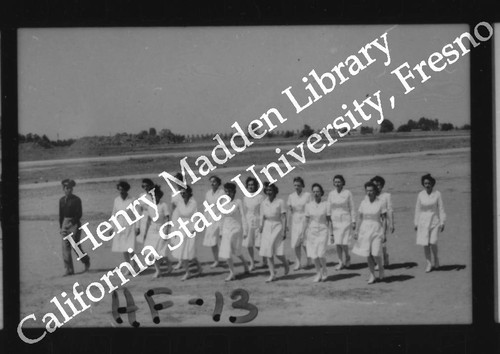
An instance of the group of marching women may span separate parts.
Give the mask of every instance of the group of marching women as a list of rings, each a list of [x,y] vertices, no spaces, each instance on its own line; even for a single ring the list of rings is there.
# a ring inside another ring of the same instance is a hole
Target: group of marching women
[[[274,259],[278,259],[283,266],[285,275],[289,273],[289,262],[285,255],[285,239],[290,238],[296,259],[294,270],[302,268],[301,259],[303,249],[307,257],[307,265],[314,263],[316,270],[315,283],[327,279],[326,251],[329,246],[335,246],[339,261],[336,270],[349,268],[351,259],[349,251],[352,245],[352,253],[366,258],[370,273],[368,284],[384,279],[384,269],[389,263],[387,248],[387,235],[394,232],[394,215],[390,194],[383,191],[385,180],[379,176],[374,177],[364,185],[366,196],[356,211],[351,192],[344,188],[346,183],[342,174],[333,177],[333,189],[326,198],[324,188],[318,183],[311,184],[311,192],[306,191],[304,180],[296,176],[293,181],[295,192],[289,195],[286,202],[278,197],[279,190],[276,184],[263,183],[264,195],[260,193],[252,197],[237,198],[235,183],[223,183],[217,176],[210,176],[211,189],[205,194],[206,201],[211,204],[225,193],[231,200],[225,208],[232,211],[205,229],[203,245],[211,249],[213,260],[211,268],[220,267],[220,261],[225,261],[229,270],[226,282],[236,279],[233,257],[241,259],[245,274],[256,268],[255,249],[262,258],[261,267],[269,269],[269,275],[266,282],[274,281],[277,276]],[[169,220],[189,220],[197,210],[198,206],[190,186],[178,187],[180,192],[168,203],[164,200],[161,188],[149,179],[144,179],[141,184],[147,196],[156,203],[159,216],[157,220],[152,220],[157,211],[145,205],[142,211],[144,216],[139,227],[119,233],[114,237],[112,251],[124,252],[125,260],[131,262],[129,248],[136,249],[137,242],[143,242],[145,246],[152,246],[167,263],[167,272],[176,269],[184,269],[183,280],[202,273],[202,266],[198,260],[194,237],[186,237],[180,245],[175,245],[174,238],[165,241],[160,235],[160,227]],[[443,231],[446,217],[440,192],[433,189],[436,181],[429,173],[421,177],[423,190],[418,194],[414,221],[418,245],[423,245],[426,262],[426,273],[439,266],[438,251],[438,233]],[[131,186],[127,182],[121,181],[116,185],[120,195],[115,199],[113,214],[129,205],[132,199],[127,193]],[[260,187],[259,182],[250,176],[246,181],[246,189],[253,195]],[[160,260],[155,263],[155,277],[161,276]],[[174,269],[170,264],[170,256],[178,260]],[[197,268],[194,273],[189,268],[193,265]],[[176,178],[182,181],[182,175],[177,173]],[[247,259],[242,255],[246,249]]]

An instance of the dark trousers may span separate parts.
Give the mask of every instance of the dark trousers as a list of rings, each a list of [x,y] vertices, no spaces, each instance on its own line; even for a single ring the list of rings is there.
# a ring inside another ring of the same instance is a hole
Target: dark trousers
[[[74,223],[72,218],[64,218],[63,223],[61,228],[62,246],[62,252],[64,264],[67,273],[73,274],[74,272],[72,256],[72,252],[73,248],[69,241],[64,239],[68,234],[73,233],[72,237],[77,244],[80,240],[81,234],[81,230],[78,229],[79,225]],[[82,263],[86,265],[90,264],[90,259],[88,255],[81,258]],[[78,245],[79,250],[84,253],[80,245]]]

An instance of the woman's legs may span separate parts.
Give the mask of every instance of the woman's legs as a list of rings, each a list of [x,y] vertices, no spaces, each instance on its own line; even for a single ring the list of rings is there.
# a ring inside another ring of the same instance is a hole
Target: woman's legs
[[[375,262],[374,258],[370,255],[367,257],[367,261],[370,273],[370,277],[368,281],[369,285],[370,284],[374,283],[376,278],[375,273]]]
[[[185,274],[181,279],[181,281],[185,281],[186,280],[190,277],[189,264],[189,260],[180,260],[180,261],[185,272]]]
[[[336,249],[339,261],[339,263],[336,267],[335,269],[337,270],[341,270],[344,266],[342,254],[343,253],[343,249],[342,245],[336,245]]]
[[[243,256],[244,255],[239,255],[238,257],[242,262],[242,264],[244,268],[244,273],[248,273],[249,271],[249,266],[248,268],[247,263]]]
[[[317,274],[316,275],[313,279],[313,282],[319,282],[321,279],[322,275],[322,271],[320,262],[319,258],[314,258],[314,263]]]
[[[426,272],[430,272],[432,270],[431,255],[430,247],[431,246],[427,245],[425,246],[424,247],[424,252],[427,264],[426,265]]]
[[[435,244],[431,244],[430,247],[431,253],[433,254],[434,258],[434,269],[438,269],[440,266],[438,255],[438,247],[437,243]]]
[[[322,258],[319,258],[322,270],[321,274],[321,280],[324,281],[327,279],[327,275],[326,258],[324,257],[320,257]]]
[[[384,277],[384,270],[383,261],[383,257],[379,256],[374,256],[373,259],[377,265],[378,266],[379,276],[379,280],[382,280]]]
[[[253,246],[249,246],[247,249],[250,257],[250,271],[254,270],[255,266],[254,255],[254,250]]]
[[[345,267],[349,267],[350,265],[350,257],[349,252],[348,245],[341,245],[341,246],[343,250],[345,261],[344,260],[344,265]]]
[[[300,269],[301,267],[301,249],[302,245],[298,244],[294,249],[296,258],[296,264],[294,267],[294,271],[296,271]]]
[[[197,271],[196,275],[201,275],[202,271],[201,263],[199,262],[197,258],[195,258],[191,261],[196,265],[197,269]]]
[[[219,251],[217,243],[216,245],[212,246],[211,248],[214,260],[214,263],[209,267],[213,268],[218,266],[219,265],[219,261],[218,257]]]
[[[284,273],[286,276],[289,272],[289,265],[288,261],[285,256],[277,256],[278,259],[283,263],[284,267]]]
[[[231,281],[235,279],[234,272],[234,264],[232,259],[231,257],[227,259],[226,259],[229,270],[229,274],[228,277],[225,278],[225,281]]]
[[[156,260],[154,264],[155,270],[155,274],[154,272],[153,278],[159,278],[161,273],[160,264],[160,260]]]
[[[273,257],[265,257],[265,259],[267,262],[268,268],[269,266],[269,271],[270,275],[266,282],[270,282],[274,280],[275,278],[275,271]]]

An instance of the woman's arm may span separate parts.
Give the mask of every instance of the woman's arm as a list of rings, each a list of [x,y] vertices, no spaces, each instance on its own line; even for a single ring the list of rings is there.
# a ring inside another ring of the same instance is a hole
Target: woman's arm
[[[446,213],[445,215],[444,205],[442,200],[441,193],[439,193],[437,202],[438,202],[439,217],[440,223],[440,231],[443,232],[446,219]]]
[[[421,205],[420,200],[420,195],[418,195],[417,198],[415,210],[415,214],[414,221],[415,231],[417,231],[418,224],[420,216]]]

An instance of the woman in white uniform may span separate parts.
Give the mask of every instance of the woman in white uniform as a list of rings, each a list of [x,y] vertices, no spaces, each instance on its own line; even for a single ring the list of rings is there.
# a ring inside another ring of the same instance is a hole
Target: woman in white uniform
[[[140,222],[140,231],[138,239],[137,237],[137,242],[144,242],[148,229],[150,221],[147,211],[148,205],[142,202],[141,207],[143,217]],[[148,178],[142,179],[141,187],[145,192],[141,195],[146,197],[148,200],[152,201],[152,197],[150,192],[155,186],[152,180]]]
[[[131,262],[131,258],[134,254],[133,252],[136,248],[136,237],[139,233],[138,223],[130,225],[125,217],[119,214],[117,217],[117,222],[124,228],[120,233],[113,222],[113,232],[115,232],[112,242],[112,252],[119,252],[123,253],[125,261],[133,265],[136,262]],[[127,181],[120,180],[116,185],[119,195],[114,200],[112,215],[116,215],[117,211],[123,211],[128,212],[127,207],[135,200],[127,193],[130,189],[130,185]],[[124,273],[129,274],[128,268]],[[127,252],[131,248],[132,253]]]
[[[371,284],[376,281],[375,268],[375,262],[378,266],[379,272],[379,280],[384,279],[384,268],[382,263],[381,252],[383,237],[383,225],[387,212],[384,204],[377,196],[377,188],[371,181],[364,184],[367,197],[361,203],[358,212],[358,220],[356,224],[356,230],[354,236],[356,242],[353,248],[352,252],[362,257],[366,257],[370,273],[368,283]]]
[[[302,190],[305,186],[304,180],[300,177],[295,177],[293,181],[295,192],[289,195],[287,202],[287,206],[291,215],[290,220],[290,225],[289,229],[291,234],[291,248],[295,251],[296,259],[296,264],[294,267],[295,271],[301,269],[301,248],[305,246],[301,237],[305,224],[305,215],[304,213],[306,204],[311,201],[311,194]],[[308,256],[308,264],[311,262]]]
[[[247,225],[247,237],[243,239],[243,247],[247,249],[250,257],[250,265],[249,270],[251,271],[255,269],[254,252],[254,246],[258,249],[260,248],[260,234],[259,230],[260,220],[260,205],[265,198],[261,193],[251,198],[244,196],[243,203],[245,210],[245,217]],[[253,194],[257,190],[258,182],[254,177],[248,177],[246,181],[246,189]]]
[[[284,255],[284,240],[286,237],[286,209],[284,200],[275,198],[279,190],[275,184],[271,184],[266,187],[266,194],[268,198],[262,202],[260,215],[261,215],[260,227],[261,237],[261,246],[259,254],[266,259],[270,271],[270,275],[266,282],[274,281],[276,278],[273,256],[276,255],[279,260],[283,263],[285,270],[285,276],[289,271],[289,265],[287,260]]]
[[[203,245],[211,248],[214,261],[214,263],[209,267],[213,268],[219,266],[219,261],[218,257],[219,251],[218,249],[220,233],[220,221],[213,221],[210,226],[206,227],[204,236]],[[218,198],[224,194],[224,192],[221,187],[221,179],[216,176],[211,176],[209,180],[211,184],[211,189],[207,192],[205,196],[205,200],[210,204],[216,204]]]
[[[241,252],[243,239],[248,238],[247,225],[243,208],[243,202],[239,199],[235,199],[236,189],[236,184],[232,183],[226,183],[224,186],[224,191],[232,200],[224,206],[224,209],[233,211],[223,215],[221,221],[221,235],[222,233],[221,243],[219,251],[219,258],[227,261],[229,270],[229,274],[225,281],[230,281],[235,280],[233,260],[232,261],[232,256],[238,257],[242,262],[245,274],[249,272],[249,270],[245,260]]]
[[[315,182],[312,186],[313,200],[306,205],[305,210],[305,222],[302,233],[302,237],[303,239],[305,234],[307,256],[313,259],[317,273],[313,280],[314,282],[325,281],[327,277],[326,259],[325,257],[331,221],[329,203],[326,201],[322,201],[324,191],[321,185]]]
[[[158,255],[163,256],[167,263],[167,273],[170,273],[171,268],[168,256],[169,251],[168,246],[168,241],[164,240],[160,235],[160,229],[162,225],[170,220],[170,212],[167,203],[161,201],[163,194],[159,185],[155,185],[154,188],[154,196],[153,201],[156,203],[158,212],[158,217],[156,221],[152,220],[156,216],[156,212],[152,207],[148,206],[145,212],[149,220],[148,222],[149,226],[147,232],[144,243],[145,246],[152,246],[158,254]],[[157,278],[161,276],[160,264],[161,260],[157,260],[154,264],[155,269],[154,278]],[[169,229],[167,228],[166,234],[169,234]]]
[[[429,173],[421,177],[421,182],[424,188],[418,195],[416,205],[414,222],[417,233],[417,239],[416,244],[424,246],[424,252],[427,263],[425,272],[429,272],[433,269],[439,269],[438,246],[438,232],[443,232],[446,220],[446,216],[440,191],[433,190],[436,181]],[[434,267],[432,266],[431,253],[434,255]]]
[[[344,189],[345,183],[345,178],[341,175],[335,175],[333,179],[333,184],[335,189],[330,192],[328,197],[328,201],[331,211],[332,230],[333,231],[331,235],[336,246],[337,254],[340,261],[335,270],[339,270],[350,266],[349,243],[352,236],[352,232],[356,226],[356,219],[352,193],[348,190]]]
[[[195,240],[195,237],[184,237],[182,244],[177,249],[179,258],[185,271],[185,275],[180,279],[183,281],[191,277],[191,274],[189,270],[189,262],[192,261],[197,265],[197,271],[196,275],[200,275],[202,271],[201,265],[197,259]],[[181,191],[182,201],[177,204],[177,218],[181,218],[185,222],[189,222],[193,214],[197,212],[197,203],[192,196],[192,190],[190,186],[185,187],[187,188],[182,188]],[[193,223],[189,223],[188,229],[191,233],[195,233]],[[178,225],[178,221],[173,219],[174,225]]]
[[[171,198],[171,208],[170,208],[173,222],[176,222],[178,218],[177,207],[179,203],[183,201],[181,194],[182,193],[179,193],[172,197]],[[178,262],[174,268],[174,270],[179,270],[182,266],[182,262],[180,258],[179,248],[176,249],[172,251],[172,256],[177,259],[178,259]],[[174,176],[174,177],[181,181],[185,180],[184,179],[183,175],[179,172]],[[176,184],[175,187],[178,191],[182,191],[182,187]]]
[[[378,198],[386,204],[387,213],[387,217],[383,226],[384,230],[384,235],[382,247],[382,252],[384,267],[387,267],[389,264],[389,256],[387,250],[387,239],[388,229],[393,234],[395,230],[394,223],[394,215],[393,211],[391,194],[382,191],[385,185],[385,179],[380,176],[375,176],[370,180],[376,185],[378,192]]]

